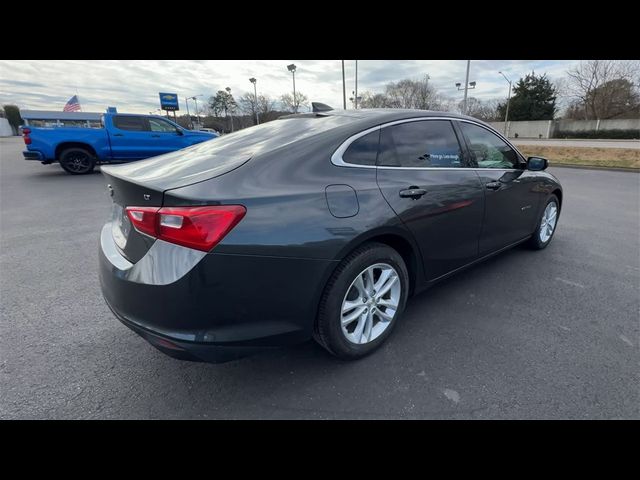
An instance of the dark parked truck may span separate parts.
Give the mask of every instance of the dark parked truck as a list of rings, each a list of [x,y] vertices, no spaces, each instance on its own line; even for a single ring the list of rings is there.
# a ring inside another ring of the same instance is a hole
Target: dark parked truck
[[[98,163],[119,163],[148,158],[182,149],[217,137],[217,135],[209,132],[193,131],[185,129],[173,122],[159,116],[112,113],[108,112],[101,117],[102,128],[62,127],[38,127],[28,126],[23,128],[23,135],[27,150],[22,153],[27,160],[37,160],[46,165],[58,161],[63,169],[71,174],[83,174],[90,173]]]

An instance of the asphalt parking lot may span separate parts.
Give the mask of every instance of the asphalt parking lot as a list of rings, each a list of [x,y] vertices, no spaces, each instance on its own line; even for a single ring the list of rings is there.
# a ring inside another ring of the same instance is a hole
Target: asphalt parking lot
[[[0,419],[140,418],[201,419],[281,419],[285,418],[428,419],[599,419],[640,418],[640,175],[635,173],[562,168],[549,168],[564,183],[565,201],[555,238],[546,250],[535,252],[518,247],[461,274],[410,300],[403,322],[380,351],[360,361],[347,363],[334,359],[312,342],[225,364],[186,363],[164,356],[112,317],[101,297],[97,275],[98,234],[109,213],[110,203],[101,174],[77,177],[66,174],[59,166],[23,161],[21,138],[0,138]]]

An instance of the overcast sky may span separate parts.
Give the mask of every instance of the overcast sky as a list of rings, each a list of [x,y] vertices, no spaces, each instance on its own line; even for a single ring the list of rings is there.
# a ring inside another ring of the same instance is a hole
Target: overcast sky
[[[180,109],[184,112],[184,97],[202,94],[205,99],[219,90],[229,87],[236,98],[254,88],[247,79],[257,77],[258,94],[266,94],[275,99],[292,90],[292,78],[286,67],[290,63],[296,63],[296,89],[308,96],[309,100],[323,102],[335,107],[342,107],[342,80],[340,60],[233,60],[143,61],[48,60],[34,61],[0,60],[0,104],[15,103],[22,109],[38,109],[60,111],[71,95],[78,94],[83,111],[103,112],[107,106],[117,106],[120,112],[149,113],[159,107],[158,92],[178,93],[180,100]],[[441,95],[462,99],[463,92],[456,91],[455,82],[464,83],[466,61],[359,60],[358,65],[358,92],[369,91],[378,92],[383,90],[386,83],[407,78],[418,79],[428,74],[433,85]],[[498,71],[502,71],[514,82],[529,72],[546,73],[552,81],[564,77],[567,70],[576,65],[578,61],[533,61],[473,60],[471,64],[470,81],[477,81],[477,87],[468,94],[479,99],[506,98],[508,85]],[[354,88],[355,72],[355,60],[345,60],[347,98]]]

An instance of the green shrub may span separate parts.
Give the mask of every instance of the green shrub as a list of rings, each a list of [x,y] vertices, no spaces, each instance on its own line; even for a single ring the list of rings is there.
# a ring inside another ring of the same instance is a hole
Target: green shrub
[[[568,131],[556,131],[552,138],[579,139],[640,139],[640,129],[613,130],[609,129],[602,130]]]
[[[23,119],[21,118],[20,111],[18,107],[14,105],[4,105],[4,109],[5,115],[10,125],[14,128],[15,132],[18,132],[19,126],[23,124]]]

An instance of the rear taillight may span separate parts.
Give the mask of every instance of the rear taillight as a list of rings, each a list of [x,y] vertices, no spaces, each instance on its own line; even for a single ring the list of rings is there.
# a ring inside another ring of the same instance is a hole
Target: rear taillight
[[[32,142],[31,137],[30,139],[29,135],[31,132],[32,131],[28,128],[23,128],[22,130],[23,134],[23,138],[25,145],[30,145]]]
[[[24,128],[22,129],[23,133],[24,134],[26,134],[27,135],[31,133],[31,130],[28,128]]]
[[[156,227],[157,219],[157,213],[160,207],[127,207],[126,210],[128,217],[137,230],[150,236],[157,237],[157,231]]]
[[[162,240],[202,251],[209,251],[222,240],[227,233],[243,218],[246,213],[245,207],[240,205],[225,205],[223,206],[172,207],[127,207],[126,212],[133,225],[138,231]]]

